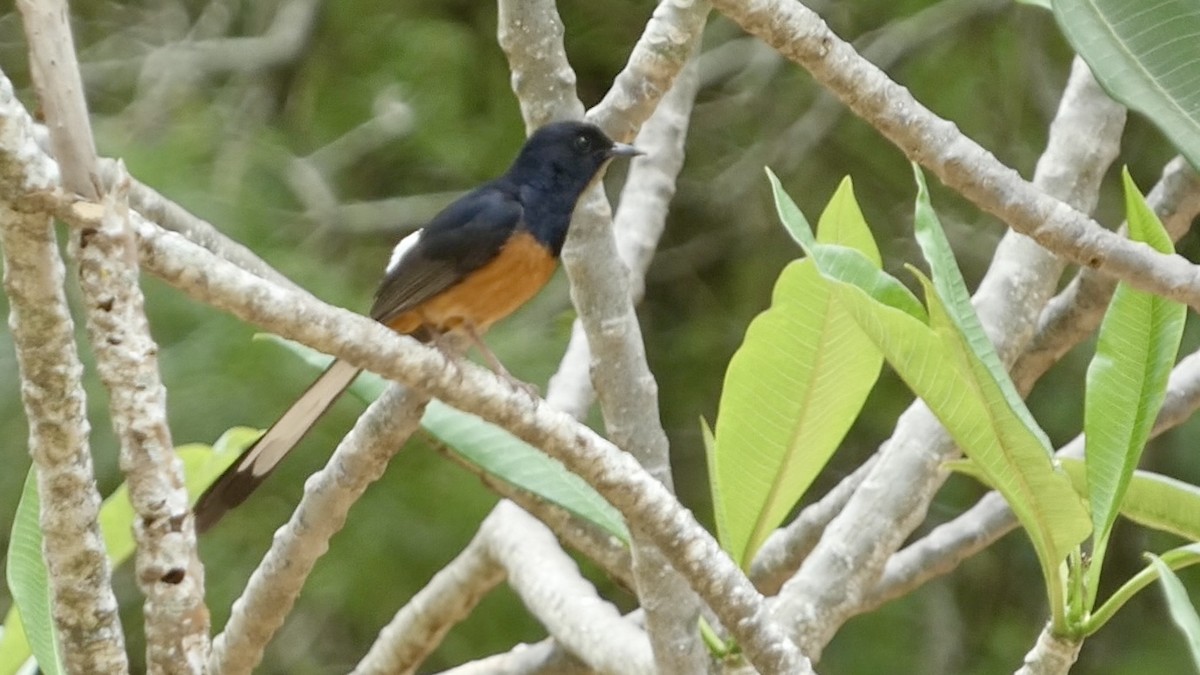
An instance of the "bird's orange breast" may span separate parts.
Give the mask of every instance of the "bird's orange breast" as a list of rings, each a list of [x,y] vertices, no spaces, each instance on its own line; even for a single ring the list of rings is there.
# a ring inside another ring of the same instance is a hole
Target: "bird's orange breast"
[[[493,260],[466,275],[464,279],[409,311],[399,315],[387,323],[391,328],[402,333],[413,333],[424,326],[443,333],[465,324],[479,334],[485,332],[492,324],[509,315],[539,292],[552,276],[558,260],[528,232],[518,231],[504,246]]]

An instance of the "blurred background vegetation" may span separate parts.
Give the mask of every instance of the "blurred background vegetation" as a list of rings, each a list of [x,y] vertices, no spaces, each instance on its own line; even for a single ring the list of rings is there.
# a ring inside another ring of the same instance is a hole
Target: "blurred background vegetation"
[[[241,241],[300,284],[331,303],[365,311],[393,242],[463,190],[502,171],[522,141],[523,129],[496,34],[496,6],[474,0],[345,0],[341,2],[159,1],[74,3],[74,24],[100,151],[124,159],[133,174]],[[869,127],[829,101],[803,72],[715,15],[705,35],[699,93],[677,196],[640,312],[649,359],[659,381],[681,499],[705,522],[712,522],[697,417],[714,418],[725,366],[751,318],[767,306],[774,277],[798,252],[775,221],[761,166],[773,166],[806,213],[815,217],[841,177],[849,174],[893,274],[917,258],[911,236],[912,178],[906,159]],[[1072,55],[1047,11],[1001,0],[857,0],[807,3],[919,98],[1028,178],[1042,149]],[[260,673],[343,673],[356,662],[394,612],[467,542],[496,497],[417,438],[362,500],[314,574],[292,617],[271,646]],[[822,673],[1011,673],[1046,619],[1037,564],[1024,538],[1013,534],[942,579],[845,627],[823,657]],[[145,287],[166,383],[175,442],[212,442],[231,425],[268,425],[314,374],[275,345],[252,341],[254,330],[147,278]],[[223,624],[233,599],[297,500],[304,477],[318,468],[363,406],[348,397],[248,505],[201,541],[215,628]],[[581,98],[591,106],[603,95],[654,8],[650,1],[559,2]],[[1156,589],[1141,595],[1084,648],[1076,674],[1185,672],[1188,661]],[[489,334],[489,342],[514,374],[544,387],[567,340],[572,313],[562,274],[535,302]],[[510,591],[494,592],[424,667],[429,672],[545,636]],[[0,522],[10,522],[28,460],[11,338],[0,337]],[[887,370],[861,419],[815,490],[821,494],[877,448],[912,397]],[[1090,347],[1085,344],[1045,377],[1029,401],[1057,445],[1079,433],[1082,411],[1081,388]],[[936,185],[933,194],[970,285],[979,280],[1004,227]],[[1145,191],[1173,152],[1153,128],[1134,116],[1128,126],[1122,158]],[[1194,483],[1200,481],[1190,423],[1155,441],[1146,459],[1150,467]],[[103,389],[88,373],[96,466],[105,494],[120,482]],[[15,12],[0,17],[0,65],[33,110],[23,35]],[[1109,589],[1139,566],[1142,550],[1161,550],[1172,543],[1129,525],[1114,542]],[[956,515],[983,492],[977,484],[956,476],[943,489],[923,530]],[[116,571],[134,660],[141,659],[140,600],[128,565]],[[295,24],[295,40],[260,63],[238,56],[230,39],[278,36]],[[1097,216],[1109,226],[1120,221],[1120,194],[1112,174]],[[606,580],[591,574],[609,597],[628,608],[632,599]],[[1197,243],[1189,234],[1180,250],[1195,259]],[[614,198],[621,170],[609,176]],[[1197,344],[1193,327],[1183,349]],[[0,590],[0,611],[11,602]]]

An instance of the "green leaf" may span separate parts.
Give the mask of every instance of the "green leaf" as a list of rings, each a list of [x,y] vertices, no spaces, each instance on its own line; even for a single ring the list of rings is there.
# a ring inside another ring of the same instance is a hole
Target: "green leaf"
[[[860,290],[840,283],[834,292],[910,388],[926,402],[973,463],[1004,496],[1027,531],[1040,555],[1050,565],[1056,565],[1090,532],[1090,520],[1065,474],[1055,471],[1041,441],[1022,423],[947,314],[928,280],[922,278],[930,304],[931,328],[892,308],[875,303]]]
[[[1138,463],[1165,395],[1168,380],[1182,336],[1187,311],[1183,305],[1136,290],[1121,282],[1117,288],[1100,329],[1096,353],[1088,369],[1084,421],[1088,495],[1095,531],[1094,557],[1102,561],[1109,536],[1131,477]],[[1126,209],[1131,239],[1146,242],[1161,252],[1173,252],[1170,239],[1155,215],[1146,204],[1125,170]]]
[[[1052,9],[1050,0],[1017,0],[1017,2],[1033,6],[1041,7],[1047,10],[1051,10]]]
[[[1120,514],[1129,520],[1149,528],[1174,534],[1194,542],[1200,542],[1200,487],[1159,474],[1146,471],[1138,470],[1132,474],[1123,498],[1120,502]],[[1073,458],[1061,458],[1061,465],[1071,478],[1076,491],[1083,496],[1087,496],[1088,482],[1085,464],[1082,460]]]
[[[1170,615],[1185,637],[1196,668],[1200,671],[1200,619],[1183,584],[1166,563],[1155,555],[1148,554],[1151,563],[1158,572],[1167,601]]]
[[[882,269],[882,259],[870,229],[855,197],[851,180],[848,175],[842,181],[826,206],[818,222],[817,239],[818,243],[842,245],[863,253],[876,269]]]
[[[50,589],[42,553],[42,537],[39,521],[39,503],[35,470],[31,468],[27,475],[12,529],[7,561],[7,581],[27,639],[37,660],[40,671],[46,675],[56,675],[63,672],[58,650],[58,644],[52,614]],[[19,650],[14,649],[13,655],[20,654]],[[15,656],[22,661],[25,657]]]
[[[1200,65],[1200,3],[1195,0],[1053,0],[1053,9],[1061,29],[1079,54],[1090,66],[1097,79],[1115,99],[1150,118],[1189,160],[1193,166],[1200,166],[1200,87],[1196,87],[1195,74]]]
[[[630,541],[628,531],[619,513],[586,483],[555,460],[504,430],[477,417],[457,410],[435,400],[430,403],[422,420],[422,427],[466,461],[520,489],[553,503],[609,532],[624,542]],[[264,334],[255,338],[277,343],[319,371],[329,366],[332,358],[298,343],[275,336]],[[388,381],[374,373],[362,372],[348,390],[367,403],[378,397],[388,385]]]
[[[465,460],[517,487],[545,499],[598,526],[627,544],[629,533],[620,514],[581,478],[570,472],[560,463],[501,428],[488,423],[477,417],[433,400],[426,409],[421,426]]]
[[[9,610],[0,633],[0,675],[13,675],[23,668],[35,666],[37,661],[32,660],[28,643],[17,607],[13,605]]]
[[[986,367],[992,379],[1000,389],[1008,405],[1031,432],[1042,442],[1047,454],[1051,453],[1052,444],[1032,416],[1002,363],[993,344],[980,323],[951,247],[940,222],[932,206],[925,178],[919,166],[914,163],[913,168],[918,190],[915,203],[914,228],[917,241],[930,267],[934,286],[948,313],[976,356]]]
[[[930,305],[931,328],[907,314],[874,301],[858,287],[831,281],[836,299],[843,304],[905,382],[927,404],[974,464],[1004,496],[1031,540],[1038,555],[1051,604],[1059,624],[1065,600],[1057,566],[1090,531],[1090,519],[1064,473],[1055,471],[1045,448],[1011,408],[985,366],[976,357],[938,299],[931,282],[921,277]]]
[[[861,250],[837,243],[843,241],[856,245],[864,239],[871,239],[864,221],[860,229],[852,220],[853,216],[843,202],[852,196],[841,195],[842,189],[838,191],[839,204],[833,205],[834,211],[828,217],[838,223],[826,241],[824,237],[819,243],[803,214],[783,188],[777,177],[767,168],[767,173],[781,222],[805,252],[816,260],[822,275],[860,287],[872,297],[889,306],[895,307],[923,321],[926,317],[924,308],[912,293],[898,280],[881,270],[877,252],[872,239],[866,249],[867,255]]]
[[[925,290],[931,318],[931,328],[940,336],[943,347],[941,358],[955,362],[961,381],[954,383],[961,390],[952,397],[934,401],[917,390],[954,437],[962,449],[1005,497],[1046,562],[1056,567],[1091,532],[1090,519],[1065,473],[1055,469],[1043,435],[1034,433],[1004,394],[1002,387],[962,333],[937,294],[932,282],[918,275]]]
[[[765,170],[771,186],[777,212],[784,227],[797,243],[807,252],[816,247],[817,241],[812,229],[804,215],[794,201],[783,188],[780,181],[770,168],[766,166]]]
[[[771,307],[751,322],[742,345],[730,360],[723,387],[710,466],[719,535],[725,548],[746,569],[760,545],[791,511],[840,444],[878,377],[883,358],[843,308],[831,303],[828,288],[810,259],[789,263],[777,281]]]

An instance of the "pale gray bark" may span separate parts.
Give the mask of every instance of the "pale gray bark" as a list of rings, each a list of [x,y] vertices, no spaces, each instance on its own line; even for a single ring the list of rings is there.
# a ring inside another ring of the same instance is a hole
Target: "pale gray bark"
[[[96,486],[88,444],[89,431],[81,366],[74,340],[74,327],[64,293],[65,269],[58,250],[51,219],[47,215],[15,208],[28,194],[56,189],[60,180],[57,165],[43,154],[34,139],[32,120],[14,95],[10,82],[0,74],[0,247],[4,260],[4,290],[10,304],[8,325],[12,334],[21,382],[21,397],[29,427],[29,451],[36,469],[40,504],[39,516],[54,619],[64,666],[69,673],[121,673],[129,671],[107,556],[97,523],[101,499]]]

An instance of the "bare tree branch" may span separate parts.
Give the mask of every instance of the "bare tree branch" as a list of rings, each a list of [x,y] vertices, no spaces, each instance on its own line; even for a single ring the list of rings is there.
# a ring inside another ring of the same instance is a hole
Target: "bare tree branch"
[[[511,502],[501,502],[487,520],[498,519],[488,530],[489,552],[506,570],[510,584],[525,604],[564,648],[601,673],[624,674],[654,674],[657,655],[652,652],[646,633],[621,617],[616,608],[598,596],[594,588],[580,575],[577,565],[558,546],[547,528]]]
[[[196,216],[143,183],[132,180],[129,198],[131,207],[147,219],[169,230],[179,233],[200,246],[252,273],[297,292],[308,293],[306,291],[265,262],[246,246],[229,238],[213,225]],[[100,174],[106,190],[114,188],[120,174],[117,161],[105,158],[100,160]]]
[[[581,197],[562,256],[574,302],[594,357],[590,376],[598,393],[608,435],[622,448],[633,454],[652,475],[671,491],[668,440],[660,422],[656,383],[645,359],[644,345],[630,295],[627,274],[619,259],[611,226],[611,210],[598,185]],[[592,111],[591,118],[620,140],[633,137],[697,46],[709,6],[703,1],[682,7],[669,0],[659,4],[624,69],[603,102]],[[528,115],[573,116],[579,104],[573,92],[574,77],[561,42],[561,23],[551,2],[501,2],[500,42],[508,58],[515,92],[521,100],[528,128],[548,121]],[[637,528],[631,529],[633,560],[639,598],[647,613],[647,624],[660,672],[688,674],[706,671],[709,659],[698,636],[699,602],[686,584]],[[510,38],[522,29],[550,36],[536,46]],[[552,85],[535,90],[528,85],[538,82]]]
[[[1082,269],[1066,288],[1049,302],[1039,321],[1037,333],[1013,368],[1012,377],[1020,390],[1028,391],[1040,376],[1072,348],[1094,332],[1099,326],[1117,281],[1092,269]],[[1177,241],[1190,227],[1200,210],[1200,177],[1182,157],[1177,157],[1166,165],[1159,181],[1147,196],[1147,202],[1157,213],[1173,241]]]
[[[97,522],[101,499],[96,486],[88,444],[89,430],[81,366],[74,342],[74,327],[64,293],[65,271],[49,216],[14,210],[13,206],[26,194],[56,189],[59,181],[58,167],[42,153],[34,138],[32,121],[14,94],[10,82],[0,74],[0,248],[4,261],[4,289],[10,304],[8,324],[12,334],[21,381],[21,394],[29,429],[29,451],[36,468],[40,505],[39,517],[55,622],[63,663],[68,672],[128,673],[123,636],[108,561]]]
[[[370,484],[381,476],[388,462],[418,427],[427,397],[393,384],[368,409],[338,446],[325,468],[306,481],[303,498],[289,521],[276,535],[268,552],[251,577],[243,594],[234,604],[231,616],[222,634],[215,638],[209,664],[210,671],[227,675],[251,672],[261,659],[265,645],[282,624],[317,559],[327,551],[329,540],[344,524],[349,509]],[[192,278],[184,283],[215,279],[210,273],[194,268],[199,260],[177,259],[176,273]],[[153,232],[152,226],[143,223],[143,232],[159,238],[171,236]],[[143,248],[142,253],[148,260],[160,256]],[[255,281],[268,287],[284,290],[261,281]],[[220,262],[228,270],[237,269],[226,263]],[[257,301],[246,296],[252,306]],[[291,297],[303,297],[286,291]],[[296,317],[306,316],[303,310]]]
[[[36,2],[32,0],[18,0],[17,5],[21,13],[29,46],[33,80],[50,135],[53,153],[60,166],[63,186],[92,201],[100,196],[99,181],[95,174],[97,159],[73,42],[68,22],[68,8],[63,0]]]
[[[197,553],[196,537],[182,466],[174,451],[166,413],[166,392],[158,373],[157,346],[150,335],[138,279],[135,245],[130,231],[127,186],[106,193],[98,228],[73,232],[89,335],[101,379],[109,393],[110,415],[121,447],[120,462],[136,517],[133,526],[137,548],[135,577],[146,599],[144,612],[148,671],[154,673],[201,673],[209,648],[209,612],[204,603],[204,570]]]
[[[594,675],[595,671],[564,650],[558,642],[551,638],[534,644],[519,644],[509,651],[466,663],[442,672],[440,675],[495,675],[500,672],[506,675]]]
[[[697,86],[697,67],[694,62],[686,67],[638,135],[635,144],[647,154],[630,166],[613,222],[617,254],[628,271],[630,292],[633,303],[640,302],[645,290],[645,276],[665,226],[668,207],[675,193],[676,179],[684,162],[684,145]],[[585,417],[595,395],[589,372],[590,350],[581,320],[577,319],[574,323],[570,341],[556,373],[550,380],[547,401],[556,408],[569,412],[579,420]]]
[[[714,180],[718,185],[729,186],[729,190],[715,190],[722,194],[743,194],[761,181],[763,165],[771,166],[780,175],[795,170],[826,137],[847,110],[836,97],[826,90],[822,90],[804,113],[780,134],[756,142],[754,146],[741,153],[741,157]],[[889,69],[903,58],[931,41],[940,41],[963,23],[984,14],[993,13],[1011,5],[1011,0],[948,0],[929,5],[911,16],[900,19],[855,40],[855,48],[861,48],[862,56],[880,69]]]
[[[554,3],[543,0],[499,0],[498,4],[498,42],[508,58],[512,74],[511,85],[519,103],[527,131],[531,131],[549,122],[561,119],[577,119],[583,115],[584,109],[575,92],[576,74],[567,59],[563,41],[564,27]]]
[[[1180,256],[1160,254],[1141,242],[1132,242],[1104,228],[1073,207],[1039,190],[959,131],[953,123],[940,118],[916,101],[909,92],[861,57],[850,46],[832,33],[821,19],[795,0],[715,0],[714,6],[745,29],[772,45],[789,59],[801,65],[859,115],[910,157],[932,171],[946,184],[980,207],[1066,260],[1126,281],[1132,287],[1200,308],[1200,277],[1195,266]]]

